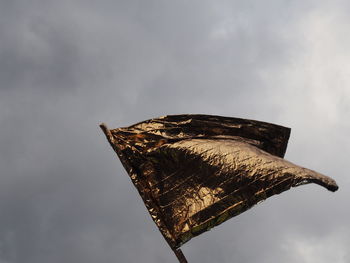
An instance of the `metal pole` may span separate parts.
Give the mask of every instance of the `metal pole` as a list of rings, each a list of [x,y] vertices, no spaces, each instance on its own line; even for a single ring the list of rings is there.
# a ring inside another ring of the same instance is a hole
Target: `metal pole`
[[[174,252],[178,259],[180,263],[188,263],[188,262],[181,250],[182,249],[173,249]]]

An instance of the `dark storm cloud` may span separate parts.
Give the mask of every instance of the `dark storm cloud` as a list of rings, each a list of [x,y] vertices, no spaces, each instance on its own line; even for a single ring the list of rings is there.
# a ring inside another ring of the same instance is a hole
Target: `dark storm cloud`
[[[327,4],[281,1],[258,3],[251,1],[111,1],[12,1],[0,2],[0,119],[1,125],[0,150],[0,263],[73,262],[176,262],[174,257],[160,235],[122,167],[96,125],[103,120],[112,127],[125,126],[144,119],[173,113],[203,113],[252,118],[283,124],[293,128],[287,158],[336,178],[341,187],[334,196],[316,186],[304,186],[273,198],[186,244],[183,249],[190,262],[340,262],[348,262],[349,214],[345,202],[349,197],[345,187],[350,181],[345,175],[349,145],[347,116],[350,93],[344,87],[348,82],[348,53],[346,29],[349,20],[337,3]]]

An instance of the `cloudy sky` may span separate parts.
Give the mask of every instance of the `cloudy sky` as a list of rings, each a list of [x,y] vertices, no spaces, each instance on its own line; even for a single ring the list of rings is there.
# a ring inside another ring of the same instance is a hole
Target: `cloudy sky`
[[[293,128],[285,159],[333,177],[341,188],[333,194],[316,185],[305,185],[274,197],[183,245],[183,251],[190,262],[284,263],[350,263],[350,228],[348,159],[350,155],[350,22],[348,1],[295,1],[161,0],[94,1],[70,0],[51,1],[27,0],[0,0],[0,263],[138,263],[172,263],[176,259],[151,219],[131,182],[98,126],[99,122],[105,122],[112,128],[129,125],[150,118],[168,114],[201,113],[246,118],[276,123]]]

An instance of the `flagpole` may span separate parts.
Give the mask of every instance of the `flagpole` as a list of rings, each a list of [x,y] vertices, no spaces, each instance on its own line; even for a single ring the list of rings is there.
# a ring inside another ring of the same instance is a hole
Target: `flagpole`
[[[182,249],[173,249],[173,251],[178,259],[179,261],[179,263],[188,263],[188,262],[181,250]]]

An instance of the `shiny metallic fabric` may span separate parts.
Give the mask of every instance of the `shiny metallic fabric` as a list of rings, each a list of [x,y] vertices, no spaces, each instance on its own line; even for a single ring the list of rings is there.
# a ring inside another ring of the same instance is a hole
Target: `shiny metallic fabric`
[[[283,159],[286,149],[291,129],[268,123],[243,119],[204,115],[175,115],[162,117],[142,122],[129,127],[110,130],[105,126],[101,125],[110,143],[120,158],[132,181],[138,190],[152,218],[171,247],[176,249],[192,238],[241,213],[269,197],[299,185],[310,183],[316,183],[332,191],[337,191],[338,187],[333,179],[293,164]]]

